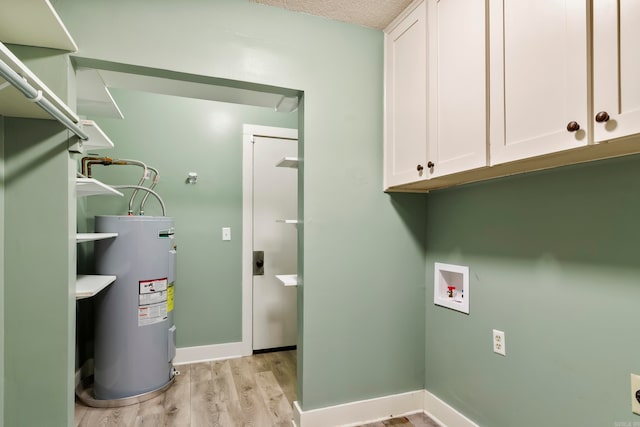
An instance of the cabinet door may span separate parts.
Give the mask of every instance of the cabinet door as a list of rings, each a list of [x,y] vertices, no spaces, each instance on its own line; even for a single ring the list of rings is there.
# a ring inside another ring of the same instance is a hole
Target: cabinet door
[[[640,133],[640,49],[638,45],[640,38],[640,2],[636,0],[596,0],[594,4],[593,24],[594,74],[594,140],[598,142],[619,137]],[[607,114],[596,117],[601,111]],[[607,121],[602,121],[607,116],[611,117]]]
[[[490,164],[496,164],[551,153],[586,145],[588,141],[588,111],[587,94],[589,90],[587,76],[587,2],[583,0],[490,0],[490,63],[491,122],[490,137]],[[581,128],[576,131],[568,131],[568,124],[575,121]]]
[[[423,2],[407,16],[404,20],[385,36],[385,149],[384,154],[385,188],[392,186],[422,180],[425,176],[427,145],[426,122],[426,7]]]
[[[429,169],[428,176],[434,177],[472,169],[487,165],[487,140],[486,69],[487,59],[486,38],[486,2],[477,0],[428,0],[427,18],[428,64],[428,122],[429,160],[435,165]]]

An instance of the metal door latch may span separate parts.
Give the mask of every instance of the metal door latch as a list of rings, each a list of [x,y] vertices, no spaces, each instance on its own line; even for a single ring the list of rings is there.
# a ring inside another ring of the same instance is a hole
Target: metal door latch
[[[254,251],[253,254],[253,275],[264,275],[264,251]]]

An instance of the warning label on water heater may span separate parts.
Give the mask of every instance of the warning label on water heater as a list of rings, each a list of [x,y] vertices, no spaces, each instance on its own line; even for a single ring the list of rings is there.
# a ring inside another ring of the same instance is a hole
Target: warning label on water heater
[[[150,325],[161,322],[167,319],[168,290],[167,292],[168,281],[166,277],[161,279],[157,279],[140,281],[139,285],[138,325],[143,326]]]

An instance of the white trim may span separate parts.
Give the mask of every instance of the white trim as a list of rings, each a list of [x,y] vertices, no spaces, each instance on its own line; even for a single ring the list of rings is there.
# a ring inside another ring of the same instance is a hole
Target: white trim
[[[424,398],[423,390],[415,391],[354,402],[306,411],[301,410],[298,401],[294,402],[294,417],[293,422],[299,427],[355,426],[385,420],[390,418],[423,412]]]
[[[253,256],[252,252],[253,242],[253,151],[252,143],[255,136],[289,139],[298,139],[298,129],[243,124],[243,197],[242,256],[242,355],[250,355],[253,350],[252,338],[253,334],[252,326],[253,322],[252,271]]]
[[[415,0],[407,6],[387,27],[382,31],[387,34],[394,30],[407,16],[421,4],[422,4],[424,0]]]
[[[424,413],[431,418],[442,427],[478,427],[478,425],[451,406],[427,390],[414,391],[327,407],[303,411],[296,400],[293,405],[293,415],[292,426],[297,427],[318,427],[337,426],[346,427],[382,421],[392,418],[418,413]]]
[[[243,135],[256,136],[270,137],[274,138],[291,139],[298,139],[298,130],[294,128],[275,127],[258,125],[244,124],[243,127]]]
[[[471,420],[451,406],[427,390],[424,390],[424,412],[436,422],[443,426],[460,427],[479,427],[476,423]]]
[[[177,348],[173,363],[175,365],[179,365],[217,360],[235,358],[250,355],[251,351],[248,354],[244,352],[244,346],[242,342],[236,342],[232,343],[227,343],[210,345],[187,347]]]

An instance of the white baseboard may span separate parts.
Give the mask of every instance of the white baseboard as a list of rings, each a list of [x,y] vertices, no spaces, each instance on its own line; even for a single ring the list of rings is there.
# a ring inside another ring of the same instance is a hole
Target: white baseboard
[[[424,412],[435,421],[443,426],[458,427],[478,427],[478,425],[451,406],[427,390],[424,390]]]
[[[237,342],[233,343],[228,343],[200,346],[177,348],[173,363],[175,365],[179,365],[217,360],[241,357],[251,355],[250,351],[247,355],[246,345],[241,342]]]
[[[424,398],[423,390],[416,391],[353,402],[306,411],[302,411],[298,403],[294,401],[294,416],[293,423],[298,427],[356,426],[400,416],[423,412]]]
[[[430,392],[425,390],[415,391],[327,407],[304,411],[300,407],[298,401],[294,402],[292,426],[296,427],[320,427],[337,426],[346,427],[359,425],[417,413],[425,413],[443,427],[479,427],[475,423]]]

